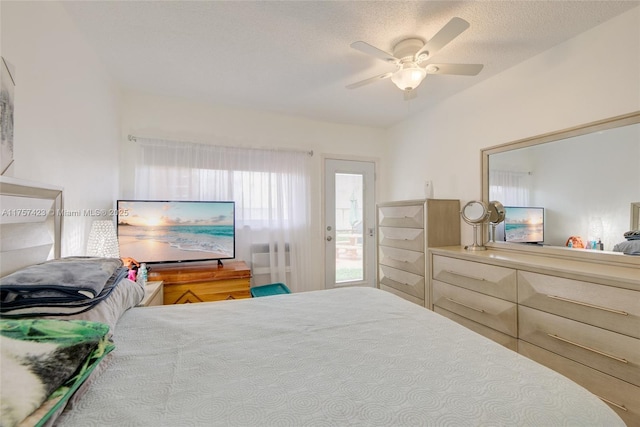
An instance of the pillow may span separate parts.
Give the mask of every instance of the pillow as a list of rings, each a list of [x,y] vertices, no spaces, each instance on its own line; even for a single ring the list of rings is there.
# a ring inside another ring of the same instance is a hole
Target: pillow
[[[616,244],[612,250],[618,252],[623,252],[624,254],[631,255],[640,255],[640,240],[629,240]]]
[[[108,326],[100,323],[83,321],[69,321],[45,319],[13,319],[0,321],[0,399],[1,403],[0,426],[15,426],[35,411],[42,414],[34,424],[41,425],[59,412],[69,398],[87,378],[104,357],[115,347],[107,338]],[[40,406],[46,407],[46,411],[37,411]]]
[[[51,319],[80,320],[104,323],[110,327],[106,337],[112,338],[117,323],[124,312],[140,303],[145,296],[144,285],[127,279],[122,279],[114,288],[108,297],[87,311],[72,315],[45,317]],[[54,399],[47,400],[33,413],[20,423],[19,427],[50,427],[64,410],[73,407],[87,391],[91,385],[108,367],[112,354],[110,353],[103,358],[102,362],[98,361],[95,365],[90,375],[67,400],[64,405],[58,405],[57,409],[53,410],[57,403]],[[49,420],[45,425],[40,422],[46,414]]]
[[[17,427],[53,427],[56,421],[65,410],[72,410],[81,398],[95,381],[107,368],[113,358],[113,351],[103,357],[102,361],[99,361],[96,366],[86,379],[68,399],[66,403],[62,402],[57,409],[54,409],[57,403],[57,399],[49,399],[43,403],[40,407],[21,422]]]
[[[77,314],[60,316],[48,316],[45,318],[52,318],[70,320],[82,320],[105,323],[110,327],[109,336],[113,335],[118,321],[124,312],[133,307],[137,306],[142,300],[145,294],[144,286],[140,283],[124,278],[119,281],[111,292],[108,297],[94,306],[89,310]]]

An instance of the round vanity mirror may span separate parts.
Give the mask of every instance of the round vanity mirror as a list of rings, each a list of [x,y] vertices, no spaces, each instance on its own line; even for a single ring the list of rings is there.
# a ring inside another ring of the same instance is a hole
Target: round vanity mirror
[[[504,220],[505,216],[505,211],[504,207],[501,202],[495,201],[490,201],[488,206],[489,214],[489,221],[493,224],[498,224]]]
[[[481,201],[470,201],[465,205],[461,211],[461,216],[464,221],[473,226],[474,241],[473,245],[466,246],[465,249],[471,251],[486,250],[485,246],[481,244],[478,244],[477,236],[478,232],[478,225],[484,223],[489,217],[490,213],[486,204]]]
[[[489,214],[488,218],[491,225],[491,241],[495,243],[496,229],[496,225],[504,221],[505,217],[505,209],[503,205],[498,201],[490,201],[488,206]]]
[[[489,213],[487,206],[484,202],[480,201],[470,201],[462,208],[461,215],[464,221],[471,225],[475,224],[482,223],[486,220]]]

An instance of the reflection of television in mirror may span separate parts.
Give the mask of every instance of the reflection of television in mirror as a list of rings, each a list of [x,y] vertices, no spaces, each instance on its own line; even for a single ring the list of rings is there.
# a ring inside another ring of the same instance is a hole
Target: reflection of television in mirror
[[[158,201],[136,200],[117,200],[117,232],[120,252],[121,256],[133,258],[140,262],[150,263],[196,261],[232,259],[235,257],[235,203],[231,201]]]
[[[505,206],[505,218],[503,223],[501,223],[496,231],[496,240],[502,240],[506,242],[523,243],[534,243],[539,244],[544,242],[544,208],[538,207],[521,207]]]

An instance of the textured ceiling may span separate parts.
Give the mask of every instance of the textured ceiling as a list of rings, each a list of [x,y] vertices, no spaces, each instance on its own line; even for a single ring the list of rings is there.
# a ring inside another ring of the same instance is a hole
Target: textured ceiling
[[[540,1],[161,1],[71,1],[62,3],[116,81],[126,88],[154,94],[179,97],[219,105],[289,114],[318,120],[381,127],[390,126],[413,114],[640,4],[636,1],[547,1]],[[419,88],[417,98],[405,102],[401,92],[389,79],[348,91],[345,85],[395,69],[391,65],[350,48],[350,42],[361,40],[387,51],[403,38],[416,37],[428,40],[454,16],[470,21],[471,27],[436,54],[431,61],[446,63],[481,63],[486,65],[478,76],[429,75]]]

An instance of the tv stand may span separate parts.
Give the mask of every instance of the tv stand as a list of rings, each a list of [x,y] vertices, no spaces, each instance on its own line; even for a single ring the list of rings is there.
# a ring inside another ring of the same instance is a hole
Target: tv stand
[[[224,267],[224,266],[223,262],[219,259],[218,258],[217,263],[218,268],[220,268]]]
[[[223,265],[219,260],[217,264],[209,263],[187,264],[183,263],[154,266],[149,272],[149,281],[156,281],[162,280],[164,284],[164,305],[216,301],[234,299],[250,298],[250,284],[251,272],[244,261],[230,261]]]

